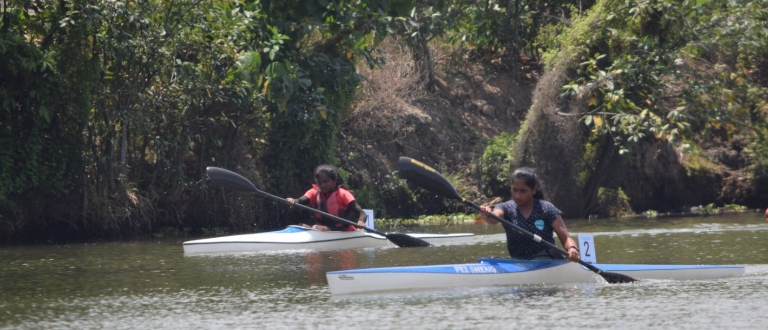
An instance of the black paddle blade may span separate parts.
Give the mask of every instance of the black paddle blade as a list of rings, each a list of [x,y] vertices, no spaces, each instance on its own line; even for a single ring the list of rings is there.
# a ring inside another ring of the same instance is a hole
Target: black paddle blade
[[[420,187],[438,195],[448,198],[458,200],[464,200],[447,179],[434,169],[420,162],[407,157],[399,157],[398,167],[400,176],[412,182]]]
[[[618,273],[604,272],[603,273],[602,271],[597,274],[601,276],[610,284],[629,283],[634,283],[638,282],[637,280],[629,276]]]
[[[224,187],[243,192],[254,193],[260,191],[248,179],[234,172],[216,167],[207,167],[206,171],[209,178],[215,183]]]
[[[427,242],[405,234],[395,233],[387,233],[386,238],[394,244],[400,247],[428,247],[432,245]]]

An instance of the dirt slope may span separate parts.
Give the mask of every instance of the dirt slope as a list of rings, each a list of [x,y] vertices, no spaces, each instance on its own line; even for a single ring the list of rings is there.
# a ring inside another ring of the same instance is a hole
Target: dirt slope
[[[411,59],[405,50],[391,44],[386,49],[386,65],[374,71],[360,70],[367,79],[359,90],[357,99],[342,125],[338,155],[343,169],[350,172],[348,183],[353,189],[384,184],[396,168],[397,160],[401,155],[417,159],[435,167],[445,175],[460,174],[468,180],[472,181],[471,164],[482,152],[487,138],[496,136],[505,131],[511,133],[517,132],[530,106],[532,91],[535,86],[535,73],[528,72],[523,81],[515,81],[510,74],[491,65],[486,66],[466,63],[449,72],[442,70],[447,65],[440,65],[436,74],[435,91],[425,91],[414,70]],[[529,70],[535,71],[537,67],[531,66]]]
[[[446,176],[459,175],[468,186],[479,186],[472,165],[481,154],[488,138],[496,136],[502,132],[517,133],[531,104],[540,68],[534,64],[525,65],[522,80],[515,80],[510,73],[491,64],[459,62],[447,55],[436,54],[438,64],[434,91],[426,91],[415,72],[411,58],[407,51],[393,42],[385,47],[385,65],[373,71],[364,68],[359,71],[367,79],[358,92],[357,98],[342,124],[337,154],[343,169],[350,173],[347,185],[354,189],[365,187],[378,190],[388,188],[399,157],[405,156],[420,160],[436,168]],[[685,169],[686,156],[673,154],[673,149],[652,145],[640,149],[630,167],[633,174],[624,177],[638,179],[625,186],[635,213],[651,209],[664,212],[686,210],[693,206],[715,202],[721,204],[735,203],[760,208],[761,198],[768,194],[746,176],[743,146],[737,140],[729,143],[710,143],[706,145],[707,159],[712,165],[706,174],[699,173],[693,178]],[[380,205],[389,216],[409,216],[407,211],[400,212],[392,209],[404,207],[400,205]],[[659,157],[672,163],[663,165]],[[661,157],[667,150],[672,152],[668,156]]]

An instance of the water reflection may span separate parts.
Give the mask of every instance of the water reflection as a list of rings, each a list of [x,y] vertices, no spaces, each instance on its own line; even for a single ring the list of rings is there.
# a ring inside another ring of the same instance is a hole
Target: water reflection
[[[317,283],[325,280],[325,272],[333,270],[346,270],[358,268],[358,261],[357,252],[350,250],[343,250],[339,251],[332,251],[310,252],[305,254],[307,277],[307,283]]]

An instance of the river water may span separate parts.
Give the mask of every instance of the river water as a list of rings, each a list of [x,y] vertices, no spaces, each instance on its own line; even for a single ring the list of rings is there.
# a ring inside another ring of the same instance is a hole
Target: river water
[[[472,244],[417,248],[388,247],[333,251],[299,251],[184,257],[181,239],[60,245],[0,247],[0,329],[390,329],[425,328],[429,329],[532,328],[565,329],[585,328],[673,329],[765,329],[768,319],[768,225],[762,214],[742,213],[703,217],[590,220],[567,220],[571,235],[593,234],[599,263],[736,264],[747,266],[745,276],[710,280],[688,281],[645,281],[635,284],[594,284],[551,286],[510,286],[403,292],[355,296],[331,296],[325,277],[325,271],[358,268],[474,262],[478,257],[507,256],[502,227],[471,223],[456,225],[400,229],[400,231],[453,233],[470,232],[479,236]]]

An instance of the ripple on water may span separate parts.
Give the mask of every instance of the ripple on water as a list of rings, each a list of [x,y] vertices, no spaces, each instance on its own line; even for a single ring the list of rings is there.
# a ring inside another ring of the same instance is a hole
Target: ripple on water
[[[480,238],[477,244],[410,249],[392,248],[320,252],[306,251],[185,258],[179,242],[139,242],[2,249],[0,268],[0,329],[78,329],[82,328],[137,329],[260,329],[412,329],[544,328],[701,329],[759,329],[768,323],[768,304],[764,301],[768,287],[768,252],[764,243],[765,220],[737,223],[732,219],[724,219],[719,225],[716,217],[706,217],[706,222],[694,221],[610,224],[610,229],[577,222],[576,232],[594,233],[598,259],[601,263],[702,263],[747,264],[746,276],[700,281],[646,281],[636,284],[611,285],[602,283],[585,285],[459,288],[448,290],[394,293],[364,296],[335,297],[330,295],[325,279],[325,271],[340,269],[471,262],[482,256],[507,255],[503,234],[495,233]],[[476,231],[464,226],[458,232],[488,232],[485,226]]]

